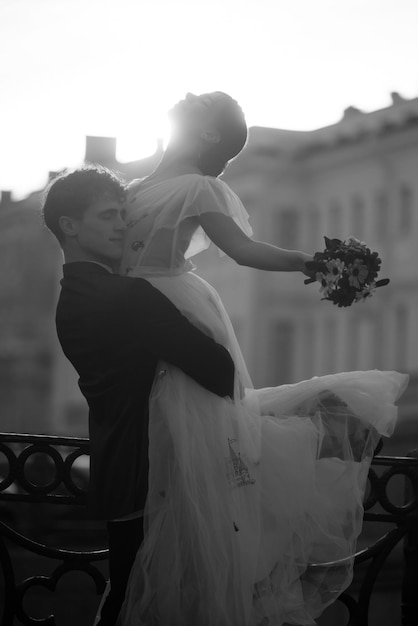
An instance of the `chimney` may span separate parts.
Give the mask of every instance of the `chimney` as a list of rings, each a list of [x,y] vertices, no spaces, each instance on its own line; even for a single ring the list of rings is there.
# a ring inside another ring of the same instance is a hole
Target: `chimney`
[[[397,92],[391,92],[391,97],[392,105],[394,106],[405,102],[408,101]]]
[[[86,140],[85,161],[92,163],[96,163],[107,166],[113,166],[116,161],[116,138],[108,137],[87,136]]]
[[[8,190],[2,190],[0,193],[0,204],[6,206],[7,206],[11,205],[12,201],[12,192]]]
[[[349,106],[344,110],[343,117],[344,120],[348,119],[352,119],[353,117],[357,117],[358,115],[362,115],[363,113],[361,110],[353,106]]]

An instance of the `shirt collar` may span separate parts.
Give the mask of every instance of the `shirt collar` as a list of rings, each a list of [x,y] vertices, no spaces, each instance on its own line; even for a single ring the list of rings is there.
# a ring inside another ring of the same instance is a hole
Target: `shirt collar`
[[[63,270],[64,276],[83,273],[104,274],[105,272],[109,274],[113,274],[112,269],[108,266],[99,262],[93,261],[72,261],[74,262],[65,263],[63,266]]]
[[[105,264],[95,261],[90,261],[88,262],[93,263],[102,267],[109,271],[109,272],[113,274],[114,273],[111,267]]]

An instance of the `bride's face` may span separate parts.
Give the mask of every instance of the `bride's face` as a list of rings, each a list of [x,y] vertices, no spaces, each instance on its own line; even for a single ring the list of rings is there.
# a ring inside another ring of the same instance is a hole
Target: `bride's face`
[[[204,130],[210,120],[211,108],[209,102],[200,96],[188,93],[185,98],[177,103],[169,113],[171,119],[173,123],[174,129],[180,135],[187,133],[188,136],[192,135],[197,136]]]

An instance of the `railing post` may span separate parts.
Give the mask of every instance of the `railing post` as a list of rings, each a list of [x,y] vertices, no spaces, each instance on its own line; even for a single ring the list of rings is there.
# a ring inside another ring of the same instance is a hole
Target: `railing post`
[[[418,510],[410,518],[410,524],[404,542],[403,550],[404,558],[404,571],[402,587],[401,614],[401,622],[402,626],[416,626],[418,623]],[[405,503],[409,502],[413,496],[410,485],[406,481],[405,492]],[[418,449],[410,451],[406,456],[418,459]],[[415,478],[418,482],[418,471]],[[417,490],[415,489],[415,495]]]

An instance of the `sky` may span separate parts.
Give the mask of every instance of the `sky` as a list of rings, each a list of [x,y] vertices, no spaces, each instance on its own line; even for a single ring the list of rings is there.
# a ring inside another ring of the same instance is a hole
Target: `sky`
[[[188,92],[201,93],[218,90],[225,91],[237,99],[245,112],[248,124],[295,130],[310,130],[336,123],[350,104],[367,112],[390,106],[390,92],[395,91],[407,98],[418,97],[418,0],[0,0],[0,190],[11,190],[15,200],[45,186],[49,171],[79,165],[83,161],[86,134],[117,137],[117,158],[122,161],[138,159],[154,153],[157,137],[168,138],[167,111]]]

